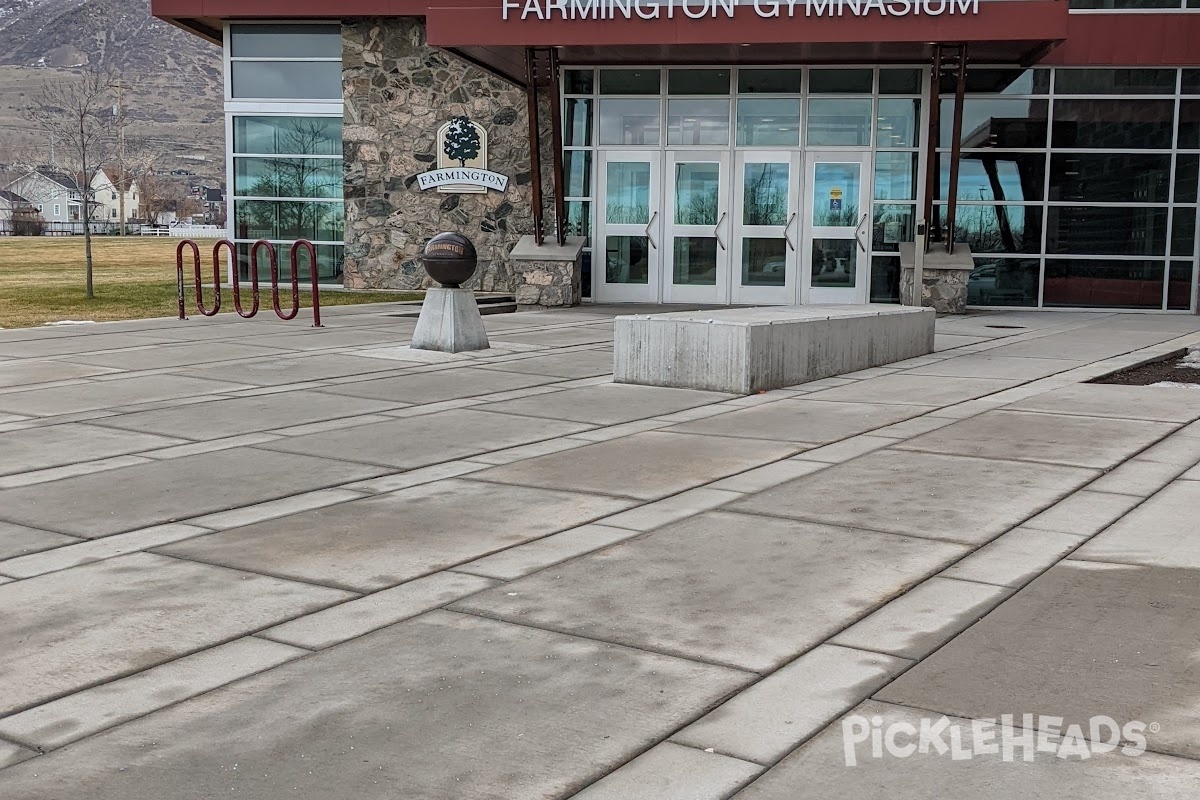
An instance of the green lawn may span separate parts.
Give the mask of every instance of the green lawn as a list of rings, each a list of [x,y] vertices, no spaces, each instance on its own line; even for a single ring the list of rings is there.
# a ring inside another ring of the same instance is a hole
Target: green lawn
[[[175,252],[177,241],[163,238],[97,237],[93,244],[95,298],[86,300],[84,288],[84,243],[82,237],[1,237],[0,242],[0,328],[29,327],[62,320],[108,321],[177,315]],[[321,296],[322,306],[418,300],[424,295],[410,292],[360,292],[326,291]],[[269,284],[262,289],[260,313],[272,313]],[[196,315],[194,292],[188,268],[187,314]],[[221,312],[233,310],[231,294],[225,286]],[[285,312],[290,306],[290,288],[283,288],[280,299]],[[301,304],[306,310],[310,304],[308,292],[301,292]],[[206,286],[206,303],[211,306],[212,286]],[[244,308],[250,305],[248,289],[243,299]]]

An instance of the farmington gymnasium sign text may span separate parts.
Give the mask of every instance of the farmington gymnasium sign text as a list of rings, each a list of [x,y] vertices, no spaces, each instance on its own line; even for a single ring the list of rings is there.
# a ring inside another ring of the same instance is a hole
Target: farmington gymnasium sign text
[[[753,0],[747,3],[736,0],[502,0],[502,19],[572,20],[653,19],[734,17],[736,9],[752,7],[754,13],[763,18],[814,16],[820,17],[913,16],[969,15],[979,13],[979,0]]]

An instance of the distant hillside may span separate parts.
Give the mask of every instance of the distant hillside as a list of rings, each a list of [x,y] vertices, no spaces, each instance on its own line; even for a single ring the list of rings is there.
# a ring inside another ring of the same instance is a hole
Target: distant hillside
[[[137,133],[171,154],[171,166],[192,169],[204,176],[217,177],[223,170],[224,137],[220,48],[150,17],[148,0],[0,0],[0,161],[4,160],[3,144],[28,146],[39,142],[20,117],[19,110],[37,93],[43,81],[64,69],[97,63],[120,70],[126,86],[127,113]]]

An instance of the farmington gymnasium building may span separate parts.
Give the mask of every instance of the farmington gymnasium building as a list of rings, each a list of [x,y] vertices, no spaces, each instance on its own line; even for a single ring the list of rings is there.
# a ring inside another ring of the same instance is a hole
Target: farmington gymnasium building
[[[1131,309],[1196,314],[1200,148],[1200,0],[152,0],[153,14],[224,47],[231,237],[240,245],[244,278],[249,244],[258,239],[316,241],[322,276],[350,287],[413,288],[428,282],[419,260],[426,239],[443,230],[461,231],[474,241],[482,259],[477,288],[517,293],[519,303],[562,305],[581,301],[739,304],[898,301],[919,232],[926,231],[930,252],[957,254],[967,303],[974,306]]]

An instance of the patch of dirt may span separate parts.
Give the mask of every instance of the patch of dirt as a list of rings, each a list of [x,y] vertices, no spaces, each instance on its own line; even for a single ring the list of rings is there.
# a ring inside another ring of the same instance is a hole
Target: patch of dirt
[[[1165,383],[1200,387],[1200,350],[1193,350],[1182,356],[1173,356],[1164,360],[1142,364],[1095,379],[1091,383],[1134,385],[1151,385]]]

